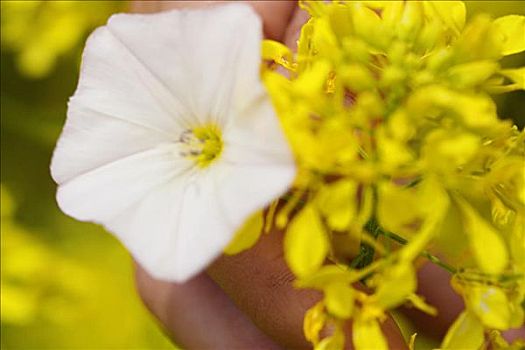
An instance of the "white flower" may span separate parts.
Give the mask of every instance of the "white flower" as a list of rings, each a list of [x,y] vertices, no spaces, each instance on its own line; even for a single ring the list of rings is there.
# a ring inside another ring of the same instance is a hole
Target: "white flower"
[[[107,25],[96,30],[89,38],[84,52],[79,84],[69,103],[67,120],[53,157],[51,168],[52,176],[58,184],[57,200],[61,210],[79,220],[100,223],[117,236],[131,252],[135,259],[156,277],[176,281],[184,281],[199,272],[219,255],[248,216],[266,205],[287,190],[295,174],[293,159],[259,77],[262,31],[260,19],[248,5],[231,4],[203,10],[174,11],[151,15],[119,14],[112,17]]]

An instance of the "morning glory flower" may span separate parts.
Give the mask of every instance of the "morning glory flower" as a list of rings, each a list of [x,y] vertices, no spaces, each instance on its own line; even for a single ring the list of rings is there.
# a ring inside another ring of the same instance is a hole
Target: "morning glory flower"
[[[79,84],[69,103],[66,123],[53,156],[51,172],[58,185],[57,202],[65,213],[77,219],[101,224],[124,244],[138,262],[157,278],[182,282],[204,269],[229,243],[237,230],[252,213],[264,207],[287,190],[295,175],[294,161],[268,97],[260,80],[262,25],[260,19],[248,5],[231,4],[199,10],[172,11],[156,14],[118,14],[110,18],[107,25],[96,30],[89,38],[84,51]]]

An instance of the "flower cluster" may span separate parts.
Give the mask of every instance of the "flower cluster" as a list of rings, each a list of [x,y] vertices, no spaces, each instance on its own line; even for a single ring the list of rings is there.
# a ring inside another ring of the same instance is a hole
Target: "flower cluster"
[[[307,313],[304,324],[306,337],[319,349],[343,347],[343,326],[346,320],[353,320],[353,343],[356,349],[387,349],[387,343],[379,329],[387,311],[408,302],[430,315],[438,312],[415,293],[417,284],[415,260],[424,255],[452,272],[452,284],[465,300],[466,308],[449,330],[442,344],[443,349],[478,348],[485,342],[484,331],[521,327],[524,321],[525,275],[525,134],[506,120],[499,120],[491,94],[525,88],[525,68],[502,69],[499,62],[502,57],[525,50],[525,17],[512,15],[496,19],[481,15],[467,23],[463,2],[335,1],[330,3],[307,1],[300,4],[312,17],[303,27],[295,54],[278,42],[264,41],[263,58],[269,62],[263,76],[297,161],[298,176],[284,206],[275,215],[275,225],[286,230],[284,244],[286,261],[297,277],[296,286],[324,291],[324,299]],[[320,339],[320,331],[329,325],[334,330],[330,336]],[[286,76],[273,69],[278,64],[286,69]],[[360,280],[368,292],[356,285]]]

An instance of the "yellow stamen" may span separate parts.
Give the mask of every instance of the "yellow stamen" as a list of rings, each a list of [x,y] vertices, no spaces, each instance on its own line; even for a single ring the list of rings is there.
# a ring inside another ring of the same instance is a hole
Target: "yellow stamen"
[[[204,168],[210,165],[215,159],[219,157],[222,151],[223,145],[220,129],[213,125],[205,125],[184,131],[178,140],[183,144],[183,149],[181,153],[184,157],[192,158],[199,167]]]

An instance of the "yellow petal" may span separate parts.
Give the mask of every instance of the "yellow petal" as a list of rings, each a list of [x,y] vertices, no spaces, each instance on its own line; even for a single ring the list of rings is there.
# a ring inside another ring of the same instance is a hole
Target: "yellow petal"
[[[394,30],[398,24],[404,9],[404,1],[385,1],[385,5],[382,11],[381,16],[382,20],[386,26],[390,30]]]
[[[478,265],[485,273],[496,274],[501,273],[506,266],[508,261],[508,253],[503,240],[494,227],[487,222],[463,199],[456,198],[456,202],[462,213],[462,220],[465,232],[469,238],[470,245]]]
[[[391,134],[394,139],[401,141],[406,141],[413,137],[416,131],[415,127],[408,117],[407,113],[403,108],[399,108],[389,117],[387,127],[388,133]]]
[[[428,244],[431,239],[436,235],[447,212],[450,202],[449,196],[441,184],[439,179],[434,176],[429,176],[418,185],[421,186],[421,198],[420,202],[421,206],[425,207],[427,211],[427,217],[418,233],[399,251],[399,260],[406,262],[410,262],[414,260]]]
[[[472,133],[464,132],[454,132],[444,129],[437,129],[429,133],[425,141],[422,151],[425,162],[429,168],[443,172],[454,172],[459,167],[463,166],[473,158],[480,147],[481,141],[479,136]]]
[[[293,61],[293,57],[291,52],[289,48],[283,44],[279,42],[271,40],[263,40],[262,45],[262,58],[266,60],[273,60],[278,64],[290,70],[294,70],[295,68]]]
[[[353,330],[352,334],[353,338],[353,343],[356,350],[387,350],[388,346],[385,338],[378,323],[375,319],[365,320],[361,318],[357,318],[353,324]]]
[[[373,10],[356,2],[354,6],[352,19],[355,33],[363,40],[377,49],[385,49],[392,38],[392,33],[387,31],[378,14]]]
[[[341,350],[344,348],[344,344],[345,340],[344,333],[338,327],[334,333],[328,337],[325,338],[315,346],[314,350]]]
[[[413,40],[417,35],[420,29],[423,22],[423,6],[421,2],[415,1],[408,1],[404,3],[404,7],[403,12],[397,27],[397,30],[401,39],[406,40]]]
[[[461,122],[472,128],[492,128],[499,123],[494,102],[489,96],[482,94],[459,93],[438,85],[422,87],[418,89],[408,98],[407,105],[407,111],[413,119],[418,119],[426,117],[432,118],[433,109],[441,109],[452,112],[451,115],[455,115],[459,118]]]
[[[356,280],[355,275],[356,274],[349,270],[337,265],[325,265],[316,272],[315,273],[300,279],[295,282],[295,286],[301,288],[309,288],[322,289],[329,284],[337,281],[343,283],[350,283]]]
[[[319,269],[323,262],[328,252],[329,247],[326,233],[324,229],[318,213],[313,206],[313,204],[307,204],[293,220],[290,224],[285,235],[284,242],[284,255],[290,269],[298,276],[305,276],[313,273]]]
[[[338,40],[342,39],[350,34],[352,30],[351,13],[352,15],[351,8],[352,7],[343,5],[341,6],[335,4],[328,7],[329,9],[328,15],[329,19],[330,26],[335,36]]]
[[[482,325],[475,315],[468,311],[464,311],[455,321],[449,329],[441,346],[442,349],[451,349],[455,350],[460,349],[479,349],[484,341],[484,330]]]
[[[419,310],[424,312],[430,315],[435,316],[439,313],[438,312],[436,308],[426,303],[426,302],[423,297],[413,293],[409,295],[408,294],[407,300],[411,302],[413,306]]]
[[[340,50],[338,46],[338,41],[333,31],[329,21],[329,18],[325,16],[316,19],[311,38],[313,46],[317,54],[321,54],[326,57],[333,59],[341,54]]]
[[[415,334],[412,334],[409,340],[409,345],[408,343],[409,350],[415,350],[415,342],[417,334],[418,333],[413,333]]]
[[[525,321],[525,311],[521,305],[523,301],[520,297],[516,298],[516,299],[509,303],[509,309],[511,314],[509,323],[510,327],[508,328],[518,328],[522,327]]]
[[[377,147],[380,160],[385,171],[395,171],[396,168],[406,166],[414,160],[414,154],[405,143],[388,136],[383,127],[380,127],[377,131]]]
[[[409,188],[398,186],[389,182],[381,182],[378,187],[379,188],[378,209],[378,218],[381,226],[387,230],[407,237],[414,233],[418,228],[416,225],[424,219],[424,215],[420,210],[424,209],[420,204],[419,191],[415,188]]]
[[[332,229],[339,231],[343,231],[347,229],[356,214],[357,198],[357,183],[351,180],[341,180],[334,183],[323,186],[316,197],[319,209]]]
[[[487,286],[481,285],[479,286],[474,286],[468,289],[467,302],[470,310],[476,314],[484,325],[489,328],[504,330],[509,328],[510,319],[509,300],[502,290],[493,286]]]
[[[242,251],[250,248],[256,243],[262,232],[264,222],[263,217],[262,210],[254,214],[246,220],[242,227],[237,231],[233,239],[225,249],[224,248],[224,253],[230,255],[236,254]]]
[[[494,74],[498,70],[499,66],[496,62],[489,60],[484,60],[480,61],[475,61],[454,66],[449,71],[449,78],[454,86],[464,88],[468,88],[482,83]]]
[[[366,90],[374,88],[376,84],[376,81],[372,74],[365,66],[357,64],[350,64],[342,67],[339,74],[344,84],[349,87],[352,91],[356,92],[360,92]]]
[[[413,187],[399,186],[389,182],[383,182],[379,184],[378,217],[380,225],[387,230],[401,235],[410,236],[421,231],[427,224],[438,225],[446,211],[449,203],[448,196],[439,180],[430,176],[426,176],[428,177]]]
[[[327,61],[318,60],[312,67],[300,75],[300,77],[294,81],[294,91],[306,97],[317,97],[324,92],[324,88],[326,84],[331,67]]]
[[[389,309],[400,305],[404,303],[409,295],[411,295],[415,291],[417,284],[414,267],[410,264],[401,263],[386,270],[380,278],[378,287],[375,293],[371,297],[373,301],[383,309]]]
[[[319,332],[324,328],[325,324],[327,318],[324,312],[324,305],[322,302],[318,302],[312,307],[306,311],[304,319],[303,327],[303,331],[306,339],[311,342],[315,345],[319,342]]]
[[[490,17],[486,14],[482,14],[477,16],[472,20],[469,23],[461,33],[458,39],[453,46],[455,52],[456,60],[460,62],[464,62],[482,59],[499,59],[501,55],[502,41],[501,35],[497,31],[493,30],[494,27]]]
[[[334,282],[336,283],[331,283],[326,286],[324,291],[325,293],[325,298],[324,298],[327,310],[333,315],[339,318],[346,319],[351,317],[353,311],[354,301],[354,291],[348,284],[339,282]]]
[[[466,10],[465,5],[463,1],[425,1],[423,3],[425,12],[429,18],[437,18],[445,27],[450,28],[457,33],[463,29],[465,22],[466,14]]]
[[[496,19],[493,23],[497,33],[501,36],[502,44],[503,42],[502,53],[504,55],[508,55],[518,53],[525,50],[525,16],[513,15],[509,15]]]

